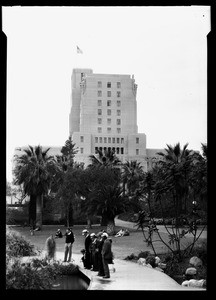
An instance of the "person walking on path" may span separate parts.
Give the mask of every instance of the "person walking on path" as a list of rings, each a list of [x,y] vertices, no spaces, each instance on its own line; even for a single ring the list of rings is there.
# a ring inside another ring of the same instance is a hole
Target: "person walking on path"
[[[47,239],[45,244],[46,246],[46,256],[48,260],[54,259],[55,258],[56,248],[56,242],[52,233]]]
[[[85,268],[87,269],[91,269],[91,259],[90,246],[92,241],[88,230],[86,229],[85,228],[82,232],[82,234],[85,238],[85,243],[84,241],[85,249]]]
[[[64,258],[64,262],[69,262],[71,261],[72,253],[72,246],[74,242],[75,238],[74,239],[74,235],[71,229],[72,228],[68,228],[66,229],[65,238],[65,245]],[[67,259],[68,256],[68,261]]]
[[[105,276],[102,277],[105,278],[110,278],[110,273],[108,264],[111,264],[112,262],[112,257],[113,259],[111,248],[112,244],[110,240],[108,238],[108,234],[103,232],[102,237],[104,241],[102,249],[102,258],[104,270]]]

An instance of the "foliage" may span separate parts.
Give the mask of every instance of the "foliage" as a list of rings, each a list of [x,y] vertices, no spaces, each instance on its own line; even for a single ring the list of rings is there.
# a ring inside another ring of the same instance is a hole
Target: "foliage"
[[[34,249],[34,245],[30,244],[31,243],[27,241],[20,235],[13,231],[7,230],[6,235],[6,251],[8,256],[11,257],[16,257],[25,256],[36,255],[37,253]]]
[[[35,209],[37,212],[36,217],[39,227],[43,226],[42,225],[42,196],[48,193],[52,185],[55,175],[57,171],[58,167],[55,160],[53,156],[48,156],[48,152],[50,148],[43,150],[41,146],[39,145],[34,148],[29,145],[29,148],[23,150],[25,154],[17,155],[15,157],[16,164],[13,172],[15,177],[14,183],[17,185],[22,185],[24,193],[30,196],[30,209],[32,206],[33,210],[29,210],[31,220],[35,221]],[[34,203],[37,202],[37,210]]]
[[[45,261],[36,259],[35,261],[33,258],[32,262],[26,263],[22,263],[18,260],[11,264],[8,264],[6,272],[6,289],[16,289],[29,290],[27,289],[35,290],[39,290],[52,289],[52,286],[58,274],[58,269],[53,265],[46,263]]]
[[[168,144],[165,153],[157,153],[165,158],[160,161],[151,171],[144,174],[143,185],[139,192],[141,196],[148,202],[148,209],[143,210],[138,213],[137,226],[141,228],[146,242],[153,250],[156,255],[153,237],[157,236],[178,259],[181,260],[183,255],[191,252],[200,235],[197,234],[197,226],[201,217],[200,211],[202,210],[203,206],[198,205],[198,200],[206,201],[206,162],[203,157],[199,154],[187,149],[187,143],[181,151],[179,143],[172,147]],[[167,243],[160,234],[155,219],[155,203],[159,205],[162,215],[160,224],[164,225],[169,237],[169,242]],[[193,242],[183,251],[181,251],[181,239],[188,233],[193,234]],[[167,216],[172,217],[172,222],[171,226],[167,227]],[[204,226],[201,231],[204,230]]]
[[[27,206],[24,207],[14,208],[6,206],[6,224],[11,225],[19,224],[22,225],[26,223],[28,223],[28,217]]]

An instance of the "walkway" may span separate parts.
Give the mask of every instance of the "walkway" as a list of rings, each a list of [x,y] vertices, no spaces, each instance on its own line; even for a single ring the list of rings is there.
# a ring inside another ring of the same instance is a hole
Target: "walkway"
[[[120,227],[136,230],[137,228],[136,223],[132,222],[126,221],[121,220],[116,217],[115,220],[115,225]],[[167,231],[165,227],[166,226],[161,225],[157,225],[157,227],[159,230],[159,232],[167,233]],[[201,234],[200,238],[207,238],[207,230],[205,227],[205,229]],[[191,232],[190,234],[185,235],[187,236],[192,236]],[[197,235],[198,233],[199,235],[200,231],[198,228]]]

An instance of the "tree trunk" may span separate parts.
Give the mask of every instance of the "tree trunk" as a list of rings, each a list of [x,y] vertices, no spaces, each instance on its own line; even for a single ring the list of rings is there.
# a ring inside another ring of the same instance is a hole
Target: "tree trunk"
[[[106,215],[102,215],[101,222],[101,226],[107,226],[107,219]]]
[[[115,233],[115,222],[114,218],[109,220],[108,219],[107,226],[107,233],[110,235],[114,235]]]
[[[43,195],[37,195],[36,200],[36,227],[40,229],[41,231],[42,227],[42,218],[43,202]]]
[[[92,228],[92,223],[90,217],[88,217],[87,220],[87,228],[90,228],[88,229]]]
[[[36,197],[32,195],[30,195],[30,199],[28,207],[29,211],[28,210],[29,216],[29,226],[33,228],[31,229],[35,229],[36,215]]]

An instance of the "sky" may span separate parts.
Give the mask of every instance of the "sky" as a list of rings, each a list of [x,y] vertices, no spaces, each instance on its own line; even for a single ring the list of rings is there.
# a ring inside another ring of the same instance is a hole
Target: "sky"
[[[188,142],[188,149],[201,151],[201,143],[207,143],[207,35],[210,31],[210,6],[112,6],[108,7],[56,6],[46,7],[34,6],[11,6],[2,8],[2,23],[3,31],[7,37],[7,99],[6,128],[6,173],[7,181],[12,182],[12,158],[16,147],[31,145],[52,146],[58,146],[62,147],[69,136],[69,120],[71,89],[71,77],[73,68],[92,68],[94,73],[134,75],[135,81],[138,86],[137,95],[137,111],[138,133],[146,133],[147,148],[165,149],[167,144],[174,146],[179,141],[182,148]],[[82,50],[84,54],[77,54],[76,45]]]

